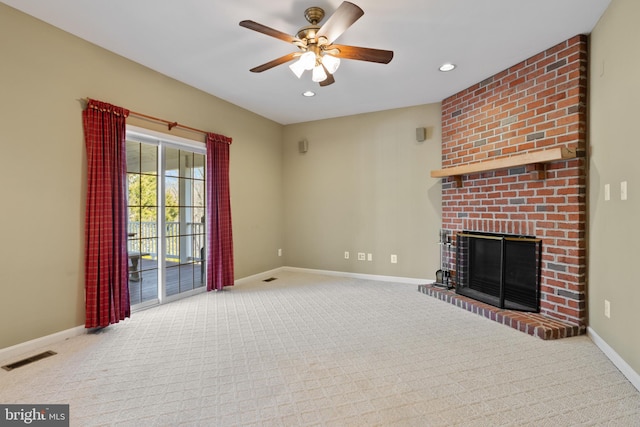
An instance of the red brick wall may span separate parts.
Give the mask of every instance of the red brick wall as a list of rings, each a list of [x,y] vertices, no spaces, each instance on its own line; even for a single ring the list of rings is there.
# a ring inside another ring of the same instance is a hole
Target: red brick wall
[[[577,151],[577,158],[547,164],[546,179],[537,180],[533,165],[463,176],[462,188],[457,188],[451,178],[443,178],[443,228],[454,232],[467,230],[534,235],[543,239],[541,314],[581,326],[586,327],[586,173],[587,37],[580,35],[559,44],[444,100],[442,104],[442,168],[458,166],[563,145]]]

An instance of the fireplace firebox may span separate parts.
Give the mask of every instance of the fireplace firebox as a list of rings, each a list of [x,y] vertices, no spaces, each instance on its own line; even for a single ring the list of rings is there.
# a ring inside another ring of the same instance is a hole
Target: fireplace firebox
[[[500,308],[530,312],[540,312],[541,251],[542,245],[541,240],[531,236],[525,236],[465,231],[456,235],[456,245],[457,293]]]

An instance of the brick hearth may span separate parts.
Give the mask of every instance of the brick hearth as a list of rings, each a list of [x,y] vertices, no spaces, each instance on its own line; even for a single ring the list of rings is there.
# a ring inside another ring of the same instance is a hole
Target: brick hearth
[[[533,336],[546,340],[556,339],[576,336],[584,333],[584,328],[574,325],[558,321],[537,313],[528,313],[502,309],[456,294],[454,290],[448,290],[428,284],[418,286],[418,290],[427,295],[431,296],[492,320]]]

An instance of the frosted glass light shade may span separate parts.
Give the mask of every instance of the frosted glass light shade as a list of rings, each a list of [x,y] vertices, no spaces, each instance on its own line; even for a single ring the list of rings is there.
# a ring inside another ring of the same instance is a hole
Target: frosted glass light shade
[[[326,73],[321,65],[320,65],[313,68],[312,81],[315,82],[320,82],[324,81],[327,77]]]
[[[340,59],[331,55],[327,54],[325,54],[322,58],[322,62],[325,66],[327,70],[330,74],[333,74],[338,68],[340,64]]]
[[[297,61],[289,66],[293,73],[299,78],[301,77],[305,70],[311,70],[314,68],[316,60],[315,54],[312,52],[306,52],[301,55]]]
[[[304,65],[305,70],[312,70],[316,64],[316,57],[314,52],[308,51],[301,55],[299,61],[300,62]]]
[[[304,64],[299,60],[288,66],[294,74],[299,78],[301,77],[305,70]]]

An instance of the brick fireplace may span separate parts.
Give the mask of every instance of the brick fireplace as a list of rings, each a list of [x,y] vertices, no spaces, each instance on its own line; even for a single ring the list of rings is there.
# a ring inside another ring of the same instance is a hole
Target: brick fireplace
[[[470,172],[442,178],[442,227],[454,236],[462,230],[534,236],[542,240],[542,253],[539,316],[570,325],[581,334],[586,328],[586,198],[587,36],[579,35],[561,43],[442,101],[442,167],[445,173],[471,164]],[[557,147],[573,152],[573,156],[549,161],[531,162],[501,168],[492,166],[511,163],[500,163],[501,159],[520,158]],[[453,255],[448,261],[455,282],[456,264]]]

